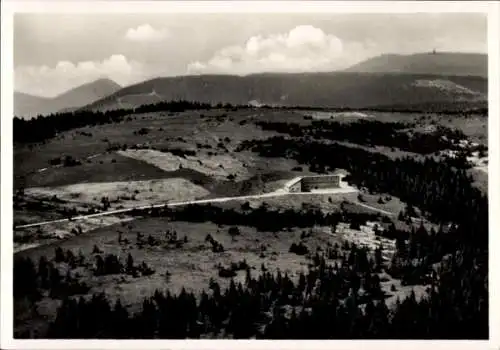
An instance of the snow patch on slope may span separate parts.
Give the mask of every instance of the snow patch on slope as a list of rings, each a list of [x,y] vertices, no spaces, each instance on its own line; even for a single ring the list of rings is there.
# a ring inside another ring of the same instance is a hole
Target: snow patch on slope
[[[473,90],[448,80],[442,79],[436,79],[430,80],[424,79],[420,79],[415,81],[412,85],[416,87],[433,88],[450,95],[457,95],[463,97],[474,97],[478,98],[485,97],[483,93]]]

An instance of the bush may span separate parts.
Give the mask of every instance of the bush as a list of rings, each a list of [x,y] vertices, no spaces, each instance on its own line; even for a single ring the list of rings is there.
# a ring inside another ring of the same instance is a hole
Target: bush
[[[53,166],[58,165],[62,163],[62,161],[60,157],[56,157],[58,158],[54,158],[49,161],[49,164]]]
[[[61,247],[57,247],[55,250],[55,261],[59,263],[62,262],[66,261],[64,253]]]
[[[149,133],[149,130],[146,128],[142,128],[136,131],[134,131],[134,134],[137,135],[145,135]]]
[[[63,164],[63,166],[68,167],[80,165],[82,164],[81,161],[77,160],[70,156],[66,156],[64,159]]]
[[[92,254],[101,254],[104,252],[96,245],[94,245],[93,249]]]
[[[94,271],[95,276],[99,276],[113,274],[118,274],[123,273],[124,269],[117,256],[113,254],[109,254],[103,259],[100,254],[96,256],[96,267]]]
[[[229,268],[228,268],[221,266],[218,267],[219,270],[218,273],[219,276],[225,278],[231,278],[237,275],[237,271],[250,269],[249,268],[249,266],[245,259],[241,261],[236,263],[232,262]]]
[[[216,253],[220,252],[224,252],[225,249],[224,248],[222,244],[217,242],[214,242],[213,246],[212,244],[212,251]]]
[[[360,223],[354,221],[350,223],[350,229],[355,230],[360,230],[360,225],[361,227]]]
[[[228,233],[233,237],[241,234],[241,233],[238,227],[232,226],[234,227],[229,228],[229,229]]]
[[[143,276],[147,276],[151,275],[155,273],[155,270],[148,266],[147,263],[143,262],[142,261],[141,267],[140,265],[139,269]]]
[[[304,255],[308,253],[309,251],[307,247],[301,241],[299,244],[293,243],[292,244],[289,250],[289,252],[294,253],[298,255]]]

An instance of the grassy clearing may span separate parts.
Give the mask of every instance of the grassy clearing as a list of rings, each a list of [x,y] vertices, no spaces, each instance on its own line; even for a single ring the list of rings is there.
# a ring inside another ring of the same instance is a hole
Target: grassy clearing
[[[465,117],[453,117],[441,116],[441,118],[437,117],[435,118],[436,122],[442,125],[450,127],[459,129],[469,138],[474,142],[488,146],[488,117],[479,115],[472,115]]]
[[[80,165],[68,167],[49,167],[44,171],[31,174],[26,176],[23,187],[32,187],[61,186],[82,183],[142,180],[157,179],[170,177],[170,175],[156,167],[129,157],[125,157],[115,152],[111,152],[86,160]]]
[[[38,227],[31,227],[16,231],[14,234],[14,239],[21,242],[14,242],[14,251],[19,252],[29,248],[36,247],[47,244],[51,244],[62,239],[71,239],[76,236],[96,229],[105,227],[134,220],[134,218],[123,215],[118,215],[114,216],[107,216],[88,218],[82,220],[66,222],[53,223]],[[21,237],[25,237],[24,241]]]
[[[16,145],[14,152],[14,167],[18,175],[24,175],[28,173],[48,166],[51,159],[65,155],[70,155],[77,159],[85,158],[92,155],[105,152],[108,147],[113,144],[126,144],[130,146],[137,144],[146,144],[155,145],[159,147],[166,146],[175,141],[181,136],[188,142],[192,141],[192,135],[196,134],[199,129],[210,129],[222,122],[214,121],[210,118],[219,116],[225,112],[215,110],[211,111],[193,111],[174,114],[160,113],[130,115],[123,122],[81,128],[61,133],[56,137],[42,144],[28,145]],[[245,119],[245,111],[231,113]],[[227,120],[236,129],[240,126]],[[146,133],[137,133],[142,129],[146,129]]]
[[[87,158],[104,153],[111,147],[122,146],[132,147],[137,146],[161,149],[176,148],[193,150],[200,153],[205,159],[209,152],[215,156],[226,156],[242,140],[250,138],[263,138],[274,134],[269,132],[264,132],[250,123],[245,122],[254,115],[248,111],[237,111],[229,112],[213,110],[214,111],[193,111],[173,114],[159,113],[134,115],[119,123],[80,128],[62,133],[56,137],[42,144],[16,145],[14,149],[15,186],[30,186],[61,185],[82,180],[82,176],[71,172],[74,170],[48,169],[37,175],[38,170],[50,167],[50,161],[59,157],[70,156],[85,163],[82,171],[94,178],[93,182],[100,181],[114,171],[129,174],[131,178],[137,180],[127,167],[135,167],[131,160],[128,166],[125,160],[119,160],[116,155],[111,156],[105,155],[101,158],[91,159],[91,163],[87,163]],[[117,162],[112,166],[106,164],[109,157],[116,157]],[[154,171],[142,165],[140,168],[147,174]],[[245,162],[244,158],[236,157],[236,162]]]
[[[409,152],[395,148],[391,148],[389,147],[376,145],[372,147],[341,141],[335,141],[335,143],[353,148],[359,148],[370,152],[379,153],[391,158],[394,159],[405,157],[411,157],[415,159],[424,159],[425,156],[417,153]]]
[[[234,239],[228,234],[229,226],[217,226],[211,223],[201,223],[171,222],[163,218],[147,218],[98,229],[70,239],[20,252],[17,256],[28,256],[37,261],[42,255],[53,257],[56,246],[76,252],[82,251],[84,255],[91,255],[94,245],[99,246],[105,253],[117,254],[124,260],[130,252],[137,264],[144,261],[157,271],[151,276],[134,278],[130,276],[107,276],[95,277],[88,271],[80,271],[83,280],[93,287],[89,293],[103,291],[113,298],[120,297],[125,305],[132,306],[138,302],[145,296],[152,294],[155,289],[168,289],[172,292],[179,292],[183,286],[190,290],[206,289],[211,278],[218,280],[224,287],[230,280],[218,276],[217,263],[227,267],[231,262],[237,262],[245,259],[256,274],[263,264],[272,271],[279,269],[283,272],[287,271],[294,276],[307,266],[306,258],[288,252],[291,244],[300,242],[301,230],[274,233],[266,232],[258,232],[252,227],[239,227],[241,234]],[[188,241],[179,249],[163,243],[154,247],[146,246],[141,249],[136,245],[136,237],[138,232],[164,242],[165,230],[175,230],[179,238],[188,237]],[[313,251],[318,247],[324,247],[336,238],[324,234],[322,228],[317,228],[312,231],[312,235],[303,241]],[[210,233],[216,240],[223,244],[225,251],[221,253],[212,253],[211,246],[204,238]],[[128,240],[129,244],[118,244],[118,231],[122,232],[122,238]],[[167,270],[172,274],[168,283],[165,275]],[[240,272],[236,278],[244,278],[244,273]]]
[[[387,194],[371,194],[366,191],[362,191],[360,194],[361,200],[362,203],[375,208],[390,212],[391,213],[396,216],[398,215],[400,211],[405,210],[406,204],[396,197],[391,196]],[[359,198],[357,194],[347,194],[349,200],[354,201],[359,201]],[[382,198],[382,202],[378,201]]]
[[[212,177],[224,179],[231,175],[241,178],[246,178],[249,174],[242,162],[228,155],[217,155],[204,157],[190,156],[180,157],[168,152],[163,152],[147,149],[134,150],[118,151],[120,155],[148,163],[165,171],[174,171],[183,168],[188,168]]]
[[[263,263],[267,270],[275,273],[278,269],[283,272],[287,272],[291,278],[297,279],[299,273],[306,270],[310,261],[306,256],[289,253],[291,243],[303,242],[313,254],[318,249],[323,250],[337,242],[341,247],[344,238],[342,233],[332,234],[331,227],[316,226],[306,230],[292,229],[274,233],[268,232],[259,232],[254,228],[242,226],[238,227],[240,234],[232,238],[229,234],[230,226],[203,223],[171,222],[166,218],[145,218],[129,222],[125,222],[94,230],[75,237],[69,240],[61,241],[20,252],[16,256],[28,256],[36,262],[42,255],[52,258],[56,247],[72,250],[76,255],[81,251],[89,263],[93,262],[92,252],[95,244],[102,250],[101,255],[117,254],[124,263],[129,253],[133,256],[135,264],[145,263],[155,270],[154,275],[135,277],[126,274],[99,276],[94,276],[91,270],[92,266],[78,268],[72,272],[79,275],[79,281],[88,284],[91,288],[88,294],[103,292],[113,301],[120,297],[123,305],[133,312],[138,310],[143,298],[151,295],[156,289],[179,293],[183,287],[190,291],[200,291],[207,288],[212,278],[225,288],[231,280],[219,276],[218,266],[228,267],[232,263],[237,263],[245,260],[250,267],[252,276],[260,274]],[[25,327],[32,329],[42,328],[54,317],[58,301],[46,296],[34,308],[36,315],[26,310],[16,316],[16,330],[21,330]],[[397,298],[403,298],[415,289],[418,298],[425,293],[425,286],[401,286],[400,282],[386,275],[382,280],[383,289],[390,297],[386,300],[389,305],[394,304]],[[205,238],[208,233],[225,247],[225,252],[214,253]],[[165,234],[167,230],[176,232],[178,239],[185,243],[178,246],[167,243]],[[136,243],[138,233],[159,243],[141,246]],[[233,279],[244,282],[245,271],[239,271]],[[307,231],[307,237],[300,236]],[[122,241],[118,241],[120,232]],[[394,285],[396,290],[390,289]]]
[[[468,170],[468,173],[472,176],[474,180],[473,185],[480,189],[483,193],[488,193],[488,173],[481,169],[473,168]]]
[[[339,210],[341,204],[347,194],[302,194],[297,195],[274,197],[270,197],[262,199],[251,199],[244,201],[235,201],[217,204],[219,206],[229,208],[240,208],[244,202],[248,202],[251,208],[257,208],[264,204],[265,205],[271,208],[282,210],[292,209],[299,211],[303,209],[311,209],[315,208],[324,212],[335,211]]]
[[[206,196],[209,192],[202,187],[193,184],[185,179],[177,178],[165,179],[138,181],[118,182],[84,183],[58,187],[42,187],[30,188],[25,190],[26,195],[33,197],[45,198],[55,196],[61,200],[71,203],[93,205],[100,205],[102,197],[108,197],[112,209],[116,209],[154,204],[164,203],[171,200],[177,200],[182,201],[196,199]]]

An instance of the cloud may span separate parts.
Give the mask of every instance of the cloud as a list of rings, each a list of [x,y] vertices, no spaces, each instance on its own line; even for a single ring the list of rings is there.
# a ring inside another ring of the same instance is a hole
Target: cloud
[[[160,41],[165,38],[169,35],[168,31],[165,29],[154,29],[151,25],[147,24],[143,24],[135,28],[129,28],[126,33],[125,36],[126,39],[131,41],[146,42],[156,42]]]
[[[219,50],[207,61],[196,61],[189,63],[187,69],[189,74],[216,73],[246,74],[260,72],[299,72],[332,70],[345,67],[361,56],[364,50],[364,45],[359,43],[345,43],[337,37],[311,25],[300,25],[285,33],[263,36],[259,35],[250,37],[244,44],[225,47]]]
[[[130,61],[123,55],[119,54],[115,54],[101,61],[85,61],[74,63],[67,61],[59,61],[54,67],[42,66],[20,66],[16,68],[14,73],[16,90],[41,96],[54,96],[75,87],[98,79],[107,77],[122,85],[126,85],[137,82],[143,79],[145,75],[144,68],[142,64],[136,61]]]

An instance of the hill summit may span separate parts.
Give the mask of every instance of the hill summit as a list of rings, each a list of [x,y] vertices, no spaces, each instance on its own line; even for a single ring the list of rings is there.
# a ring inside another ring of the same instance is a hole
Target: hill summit
[[[112,94],[121,89],[122,87],[114,81],[107,78],[103,78],[79,86],[52,98],[40,97],[18,92],[14,92],[14,114],[19,117],[30,118],[40,115],[75,110],[88,104]]]
[[[348,68],[346,72],[375,73],[395,73],[418,74],[446,75],[463,76],[473,76],[488,77],[488,54],[472,53],[436,52],[430,53],[420,53],[407,55],[389,54],[380,55],[361,62]]]

